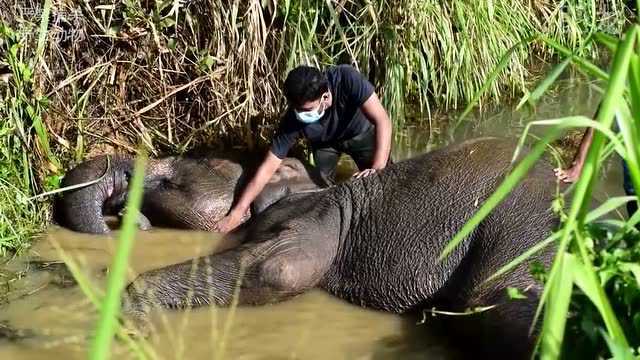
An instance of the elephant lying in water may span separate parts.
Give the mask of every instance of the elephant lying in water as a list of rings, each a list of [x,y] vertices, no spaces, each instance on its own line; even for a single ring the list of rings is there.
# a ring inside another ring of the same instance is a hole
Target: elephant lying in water
[[[216,221],[224,217],[231,207],[235,194],[251,169],[249,165],[242,165],[232,160],[219,158],[201,158],[169,157],[161,159],[152,159],[148,161],[145,173],[144,186],[144,196],[141,208],[141,222],[172,227],[205,230],[211,230]],[[100,156],[81,164],[67,173],[62,185],[66,187],[91,181],[105,174],[103,179],[96,183],[79,189],[66,192],[56,205],[56,219],[62,225],[76,231],[92,233],[106,233],[110,231],[105,220],[105,215],[117,215],[125,205],[129,179],[133,171],[133,158],[118,156],[111,157],[107,172],[107,156]],[[285,158],[264,189],[254,202],[251,210],[255,214],[260,212],[281,198],[291,193],[317,189],[316,183],[302,162],[294,158]]]
[[[559,221],[549,208],[557,187],[550,164],[540,161],[513,191],[450,256],[440,262],[436,260],[446,244],[496,188],[509,170],[514,147],[512,143],[501,139],[483,138],[447,147],[390,166],[370,177],[354,180],[319,192],[289,195],[224,238],[239,245],[234,248],[196,260],[195,270],[191,261],[144,273],[128,286],[123,306],[126,317],[143,326],[150,308],[156,305],[173,308],[207,304],[227,305],[231,303],[236,283],[240,282],[238,304],[262,304],[279,301],[300,294],[313,287],[319,287],[338,297],[360,306],[400,313],[412,312],[435,307],[439,310],[458,311],[481,306],[499,305],[470,320],[479,327],[472,333],[476,340],[499,353],[520,357],[530,352],[535,339],[528,332],[542,288],[531,276],[526,263],[490,283],[482,282],[506,263],[548,236]],[[506,291],[508,286],[523,290],[528,299],[509,302]],[[546,266],[551,264],[553,248],[537,253],[532,259]]]

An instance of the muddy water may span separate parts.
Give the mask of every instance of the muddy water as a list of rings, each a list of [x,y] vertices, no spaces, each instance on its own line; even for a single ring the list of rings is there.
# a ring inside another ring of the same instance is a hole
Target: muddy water
[[[165,359],[183,358],[188,359],[220,358],[243,359],[329,359],[409,359],[413,358],[452,359],[461,357],[454,339],[447,338],[427,324],[417,324],[415,319],[362,309],[315,290],[287,302],[263,307],[241,307],[235,310],[203,308],[189,312],[165,311],[153,313],[154,334],[148,341],[155,357]],[[114,236],[97,236],[73,233],[53,226],[43,237],[36,241],[28,256],[12,260],[0,267],[0,301],[8,302],[0,307],[0,359],[84,359],[97,313],[60,261],[60,249],[77,262],[93,287],[100,290],[105,278],[104,269],[108,266],[114,247]],[[438,119],[438,126],[409,128],[399,135],[394,143],[393,158],[397,160],[413,156],[458,139],[488,135],[517,136],[528,121],[575,114],[592,115],[600,96],[590,84],[580,80],[568,79],[550,96],[544,98],[535,113],[513,110],[512,106],[478,112],[454,131],[455,116]],[[130,277],[148,270],[179,262],[214,251],[220,240],[215,234],[161,229],[139,233],[130,266]],[[619,159],[613,159],[607,166],[606,175],[596,191],[599,198],[622,194]],[[124,344],[116,343],[113,348],[113,358],[128,358],[130,353]],[[353,170],[353,163],[344,157],[340,169],[344,176]]]
[[[336,358],[355,359],[420,358],[425,354],[435,359],[455,359],[451,346],[445,346],[446,340],[431,332],[426,325],[417,325],[415,320],[380,312],[365,310],[332,297],[321,291],[315,290],[289,301],[264,307],[241,307],[234,312],[228,309],[201,308],[191,312],[161,311],[153,313],[153,324],[156,330],[148,343],[159,358],[209,359],[217,353],[231,359],[270,359],[293,358],[315,359]],[[9,304],[1,307],[0,320],[14,329],[22,330],[21,334],[13,335],[26,337],[17,341],[0,341],[0,359],[49,359],[53,358],[80,359],[86,358],[87,341],[98,315],[91,304],[67,274],[56,263],[60,257],[57,246],[77,261],[94,286],[100,288],[104,279],[103,269],[108,265],[113,249],[114,237],[78,234],[55,226],[31,249],[31,267],[51,269],[45,271],[33,270],[11,285],[15,290],[9,294]],[[219,239],[211,233],[156,229],[139,233],[132,256],[130,276],[149,270],[185,260],[214,251]],[[17,259],[5,266],[5,272],[24,268],[24,259]],[[114,347],[116,358],[128,356],[127,349],[120,343]]]

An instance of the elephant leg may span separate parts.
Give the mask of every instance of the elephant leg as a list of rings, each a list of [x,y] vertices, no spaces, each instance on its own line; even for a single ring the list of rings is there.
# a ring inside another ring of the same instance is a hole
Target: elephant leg
[[[534,286],[520,291],[527,298],[521,299],[510,299],[506,292],[506,287],[510,286],[518,288],[519,281],[510,281],[506,278],[500,287],[486,286],[492,290],[480,289],[471,294],[472,298],[466,302],[462,308],[469,309],[476,309],[478,313],[468,316],[457,317],[459,321],[451,323],[456,329],[468,332],[466,338],[475,344],[475,349],[487,357],[494,358],[527,359],[533,350],[539,329],[539,323],[532,326],[538,301],[542,291],[542,286]],[[519,274],[516,276],[523,276],[526,274]]]
[[[220,306],[229,306],[236,295],[239,305],[249,304],[256,305],[280,301],[289,297],[299,294],[316,285],[324,274],[317,261],[301,249],[273,242],[246,244],[232,250],[144,273],[128,286],[123,305],[123,312],[126,317],[133,321],[136,327],[144,329],[148,324],[147,316],[152,307],[181,308],[212,304]]]
[[[465,324],[456,327],[469,332],[469,339],[478,343],[478,349],[487,352],[487,356],[498,358],[527,358],[534,347],[539,331],[539,323],[533,324],[538,301],[544,286],[536,281],[530,271],[530,266],[534,263],[549,268],[553,257],[553,246],[546,248],[505,274],[489,282],[484,282],[499,269],[549,235],[556,225],[556,219],[548,215],[548,205],[552,196],[553,189],[549,189],[531,179],[522,182],[520,187],[516,188],[505,202],[495,209],[476,230],[474,241],[455,279],[461,286],[457,295],[462,308],[493,307],[487,310],[463,320]],[[510,299],[507,291],[508,287],[518,289],[526,299]],[[531,204],[530,199],[548,199]]]

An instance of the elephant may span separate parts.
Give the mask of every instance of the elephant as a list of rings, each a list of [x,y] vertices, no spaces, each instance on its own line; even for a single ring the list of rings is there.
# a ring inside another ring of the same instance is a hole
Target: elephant
[[[320,288],[344,300],[363,307],[401,314],[415,314],[427,308],[457,312],[488,305],[488,310],[468,317],[453,316],[442,319],[449,324],[456,324],[458,318],[464,318],[465,325],[452,325],[452,329],[478,343],[489,354],[523,359],[532,351],[537,333],[529,334],[537,303],[543,288],[530,273],[528,267],[533,261],[549,268],[555,250],[552,246],[541,251],[509,272],[490,282],[483,281],[501,267],[548,236],[559,225],[559,218],[549,207],[559,187],[548,162],[540,160],[513,190],[447,258],[437,260],[445,246],[493,192],[511,169],[515,145],[512,141],[500,138],[478,138],[447,146],[391,165],[367,177],[351,180],[323,190],[288,195],[225,236],[223,240],[235,244],[211,255],[143,273],[129,284],[123,297],[123,314],[139,329],[148,329],[148,313],[153,307],[180,308],[210,304],[218,306],[230,306],[238,285],[236,302],[240,305],[261,305],[285,300],[313,288]],[[521,289],[526,299],[510,300],[506,290],[510,287]]]
[[[190,157],[174,156],[159,159],[149,159],[145,170],[143,198],[139,216],[139,225],[144,229],[150,225],[211,231],[216,222],[227,214],[240,188],[254,169],[251,163],[241,163],[230,157]],[[102,155],[82,163],[66,173],[62,183],[63,187],[81,184],[100,178],[101,180],[87,186],[65,192],[55,205],[55,216],[58,223],[72,230],[89,233],[109,233],[110,229],[104,215],[117,215],[121,213],[126,202],[128,187],[134,164],[133,158],[125,156],[111,156],[107,167],[107,155]],[[285,158],[255,201],[250,212],[256,214],[286,195],[294,192],[318,189],[318,177],[296,158]],[[243,220],[249,218],[248,213]]]

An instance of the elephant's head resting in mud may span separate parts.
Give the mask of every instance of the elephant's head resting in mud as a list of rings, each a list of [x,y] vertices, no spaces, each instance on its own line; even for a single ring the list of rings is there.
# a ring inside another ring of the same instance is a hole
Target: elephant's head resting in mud
[[[208,217],[213,221],[219,219],[229,208],[233,200],[233,195],[243,171],[240,165],[224,159],[197,159],[171,157],[149,160],[145,170],[142,212],[153,224],[183,225],[188,228],[189,213],[197,213],[201,217]],[[100,156],[79,165],[67,173],[61,185],[66,186],[75,185],[101,179],[90,185],[66,192],[56,205],[57,219],[61,224],[75,231],[91,233],[106,233],[110,231],[105,219],[105,215],[115,215],[121,210],[126,201],[129,181],[133,171],[133,158],[121,156],[110,156],[107,162],[107,156]],[[195,228],[207,227],[204,222]]]
[[[133,164],[130,158],[121,156],[99,156],[76,167],[67,173],[62,182],[62,187],[66,187],[99,180],[92,184],[78,189],[65,192],[63,197],[57,201],[55,208],[56,219],[60,224],[77,231],[89,233],[107,233],[109,229],[103,215],[114,214],[125,200],[129,180],[132,174]]]
[[[228,212],[247,175],[250,174],[245,167],[235,161],[219,158],[208,158],[169,157],[149,160],[145,169],[144,184],[144,195],[140,218],[154,225],[201,230],[212,230],[214,224]],[[105,219],[105,215],[116,215],[125,205],[128,188],[128,183],[133,171],[133,158],[113,155],[107,163],[107,156],[100,156],[81,164],[67,173],[63,181],[63,186],[75,185],[100,179],[90,185],[66,192],[56,205],[56,219],[62,225],[76,231],[91,233],[106,233],[110,231]],[[285,158],[267,186],[256,200],[253,212],[259,212],[289,193],[317,188],[305,166],[299,160],[292,158]]]

